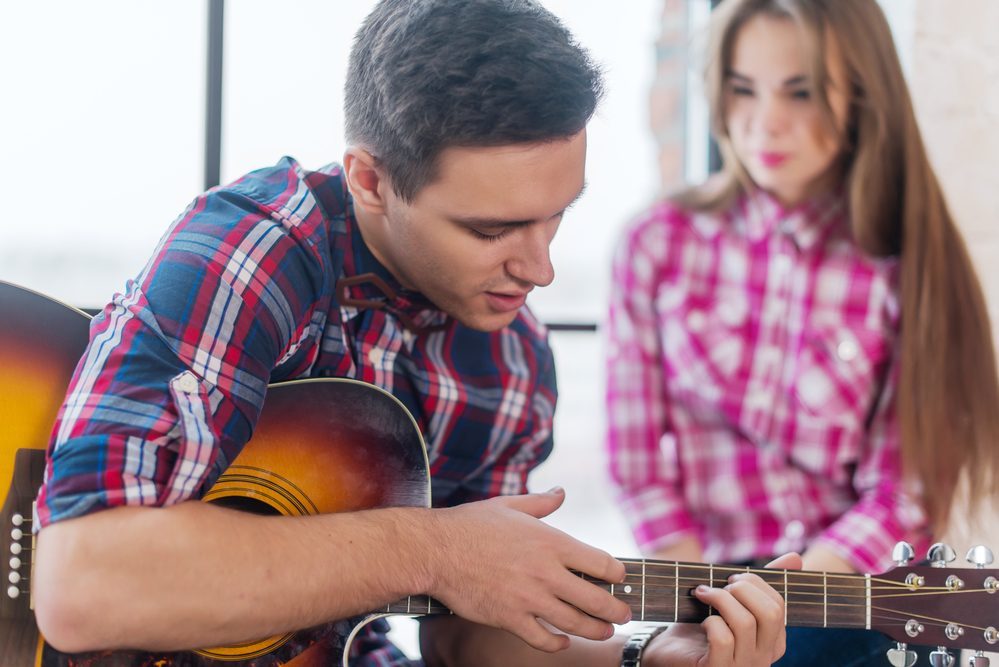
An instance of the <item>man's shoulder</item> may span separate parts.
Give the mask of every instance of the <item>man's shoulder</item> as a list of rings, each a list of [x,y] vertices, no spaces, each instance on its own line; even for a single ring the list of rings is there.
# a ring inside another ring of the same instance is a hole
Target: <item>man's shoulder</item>
[[[273,165],[254,170],[228,184],[209,190],[205,195],[224,197],[234,195],[242,196],[264,207],[276,210],[284,210],[288,216],[304,217],[303,207],[319,205],[326,216],[343,215],[347,206],[347,196],[340,165],[333,163],[316,170],[306,170],[293,158],[286,156]]]

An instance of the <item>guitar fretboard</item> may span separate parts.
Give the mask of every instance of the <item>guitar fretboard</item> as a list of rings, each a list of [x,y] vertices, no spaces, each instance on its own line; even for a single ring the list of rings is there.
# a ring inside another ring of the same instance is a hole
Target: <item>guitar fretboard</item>
[[[692,595],[696,586],[724,587],[732,575],[748,571],[757,574],[785,598],[785,624],[789,626],[814,627],[871,628],[871,577],[867,575],[741,568],[719,565],[643,560],[625,561],[627,575],[624,583],[612,584],[580,575],[630,605],[634,620],[653,622],[699,622],[716,612]],[[428,596],[411,596],[387,605],[385,613],[420,615],[453,613],[442,603]]]

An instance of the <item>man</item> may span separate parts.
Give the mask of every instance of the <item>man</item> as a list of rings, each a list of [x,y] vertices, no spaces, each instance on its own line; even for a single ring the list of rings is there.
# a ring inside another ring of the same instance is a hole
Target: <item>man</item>
[[[308,172],[289,159],[200,196],[169,230],[145,270],[97,318],[56,429],[39,503],[34,592],[38,623],[52,646],[69,652],[129,646],[160,650],[223,645],[348,618],[412,594],[430,594],[462,616],[426,626],[429,659],[440,664],[482,664],[486,654],[545,661],[569,643],[565,633],[602,641],[631,616],[627,605],[569,570],[611,582],[623,581],[623,564],[539,522],[561,504],[561,491],[523,496],[528,472],[549,454],[555,395],[553,360],[543,329],[523,306],[528,292],[554,280],[548,248],[566,210],[583,191],[587,123],[600,96],[600,75],[556,18],[529,0],[383,0],[356,34],[346,86],[347,150],[341,165]],[[394,508],[306,517],[264,517],[195,502],[248,441],[270,381],[326,376],[349,376],[385,387],[411,410],[428,440],[435,509]],[[712,664],[767,662],[782,650],[782,604],[776,593],[751,576],[730,587],[697,594],[730,621],[712,620],[707,633],[650,644],[650,661],[711,654]],[[356,648],[356,664],[391,664],[405,660],[375,632]],[[574,646],[592,664],[617,664],[623,640]]]

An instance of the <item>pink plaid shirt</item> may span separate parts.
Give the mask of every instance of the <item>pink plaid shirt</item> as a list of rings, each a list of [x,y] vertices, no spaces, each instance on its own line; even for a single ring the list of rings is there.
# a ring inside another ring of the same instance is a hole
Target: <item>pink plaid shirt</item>
[[[706,562],[735,562],[767,557],[821,542],[862,571],[879,572],[889,567],[893,543],[904,538],[919,548],[929,542],[926,518],[914,500],[902,490],[895,400],[899,318],[897,260],[868,258],[852,241],[843,199],[837,194],[787,210],[763,192],[741,196],[725,214],[692,214],[670,203],[659,204],[630,226],[615,256],[610,311],[607,391],[610,469],[638,543],[646,552],[665,547],[692,533],[701,540]]]

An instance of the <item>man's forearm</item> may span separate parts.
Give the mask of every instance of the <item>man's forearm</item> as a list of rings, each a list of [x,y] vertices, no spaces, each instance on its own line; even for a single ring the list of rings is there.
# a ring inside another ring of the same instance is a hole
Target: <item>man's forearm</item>
[[[420,556],[431,511],[411,508],[303,517],[262,517],[193,501],[168,508],[118,508],[51,525],[39,533],[34,574],[35,607],[40,628],[55,647],[68,651],[114,648],[175,649],[230,644],[306,627],[371,610],[409,594],[427,590],[429,575]]]

